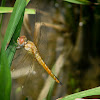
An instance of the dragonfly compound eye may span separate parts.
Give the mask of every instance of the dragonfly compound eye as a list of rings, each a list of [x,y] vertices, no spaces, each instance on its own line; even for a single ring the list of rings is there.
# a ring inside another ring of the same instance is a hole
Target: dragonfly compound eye
[[[20,36],[22,37],[18,37],[17,42],[19,45],[20,46],[24,46],[27,40],[28,39],[24,36]]]

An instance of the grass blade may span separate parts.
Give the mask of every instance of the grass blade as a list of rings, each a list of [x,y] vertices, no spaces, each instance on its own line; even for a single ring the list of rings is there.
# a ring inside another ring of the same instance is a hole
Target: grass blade
[[[26,0],[17,0],[16,2],[12,13],[11,16],[6,32],[3,43],[2,44],[0,55],[0,99],[3,100],[10,100],[11,83],[11,77],[10,68],[10,64],[11,64],[14,53],[14,52],[11,51],[13,50],[15,51],[16,49],[14,43],[13,45],[13,41],[15,41],[19,35],[20,33],[21,28],[23,20],[24,12],[26,4]]]
[[[24,10],[26,5],[26,1],[24,0],[17,0],[15,4],[14,9],[9,22],[6,32],[2,46],[2,50],[3,48],[4,52],[7,46],[7,44],[9,44],[12,37],[17,26],[20,19],[21,15]]]
[[[90,1],[86,0],[63,0],[71,3],[80,4],[86,5],[90,4]]]
[[[10,100],[11,84],[11,75],[10,71],[7,57],[6,52],[3,52],[2,56],[0,56],[0,62],[1,60],[0,66],[0,99],[3,100]],[[3,59],[1,59],[1,58],[2,58]]]
[[[77,93],[72,94],[67,96],[62,99],[59,100],[75,100],[77,98],[82,98],[88,96],[96,95],[100,95],[100,87],[98,87],[91,89],[87,90]]]
[[[0,42],[2,42],[2,39],[1,30],[3,18],[3,14],[0,14]],[[6,0],[2,0],[1,5],[1,7],[5,6],[5,4]]]
[[[0,13],[12,13],[13,9],[13,7],[0,7]],[[35,9],[25,9],[25,14],[35,14]]]

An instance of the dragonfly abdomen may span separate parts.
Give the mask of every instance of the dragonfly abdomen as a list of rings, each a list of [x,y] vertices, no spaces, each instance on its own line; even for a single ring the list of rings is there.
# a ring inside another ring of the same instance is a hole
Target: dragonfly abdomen
[[[42,59],[38,52],[36,52],[35,56],[40,65],[42,65],[44,68],[53,79],[58,83],[60,83],[60,82],[57,78],[52,72]]]
[[[61,84],[61,83],[57,78],[52,72],[42,59],[38,52],[38,51],[34,43],[30,41],[26,41],[28,42],[25,42],[24,48],[26,48],[24,49],[28,51],[28,52],[33,54],[34,56],[35,54],[35,57],[39,64],[42,65],[42,66],[48,73],[56,82]]]

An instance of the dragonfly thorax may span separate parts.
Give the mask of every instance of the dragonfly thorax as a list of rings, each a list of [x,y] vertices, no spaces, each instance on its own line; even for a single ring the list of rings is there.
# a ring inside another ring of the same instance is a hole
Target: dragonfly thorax
[[[27,50],[29,53],[33,53],[34,54],[37,50],[37,49],[34,43],[30,41],[27,41],[27,42],[24,47],[26,51]]]

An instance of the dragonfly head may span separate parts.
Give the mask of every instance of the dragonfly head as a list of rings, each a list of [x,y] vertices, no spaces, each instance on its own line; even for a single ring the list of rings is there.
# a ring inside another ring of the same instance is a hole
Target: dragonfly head
[[[21,47],[25,45],[27,41],[27,38],[24,36],[20,36],[19,38],[18,36],[17,43],[20,47]]]

